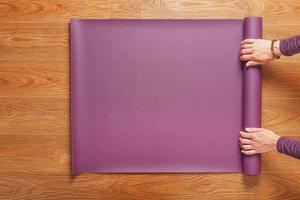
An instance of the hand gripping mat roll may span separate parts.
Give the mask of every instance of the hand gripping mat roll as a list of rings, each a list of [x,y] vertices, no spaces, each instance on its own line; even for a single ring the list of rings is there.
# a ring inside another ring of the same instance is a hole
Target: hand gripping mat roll
[[[244,38],[261,38],[262,26],[262,19],[258,17],[249,17],[244,19],[218,20],[71,20],[71,118],[72,140],[72,167],[74,175],[85,172],[114,173],[125,173],[224,172],[243,172],[248,175],[258,175],[260,171],[260,155],[247,156],[241,155],[239,144],[239,131],[247,127],[260,127],[261,119],[261,71],[259,67],[247,68],[239,61],[240,43]]]

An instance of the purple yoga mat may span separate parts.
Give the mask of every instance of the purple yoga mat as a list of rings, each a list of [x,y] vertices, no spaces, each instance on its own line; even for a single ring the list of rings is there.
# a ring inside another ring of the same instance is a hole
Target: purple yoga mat
[[[260,126],[261,104],[261,73],[258,68],[244,69],[239,59],[240,42],[245,37],[261,38],[261,18],[250,17],[243,20],[236,19],[230,20],[71,20],[71,115],[72,137],[72,166],[74,174],[85,172],[118,173],[194,172],[243,172],[250,175],[260,174],[260,156],[241,156],[239,144],[239,131],[248,126]]]

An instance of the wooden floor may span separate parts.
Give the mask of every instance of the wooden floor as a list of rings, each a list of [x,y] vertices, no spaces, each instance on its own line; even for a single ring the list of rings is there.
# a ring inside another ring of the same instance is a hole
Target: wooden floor
[[[258,177],[248,177],[241,174],[124,174],[84,174],[72,178],[70,168],[70,78],[69,35],[68,24],[71,18],[242,18],[249,15],[262,15],[264,20],[264,38],[282,38],[300,33],[300,0],[258,0],[254,1],[240,0],[225,1],[217,0],[132,0],[69,0],[0,0],[0,199],[142,199],[248,199],[300,199],[300,161],[277,153],[268,153],[262,156],[262,175]],[[300,55],[289,58],[284,58],[277,62],[264,68],[263,93],[263,126],[271,129],[279,134],[291,136],[300,139]]]

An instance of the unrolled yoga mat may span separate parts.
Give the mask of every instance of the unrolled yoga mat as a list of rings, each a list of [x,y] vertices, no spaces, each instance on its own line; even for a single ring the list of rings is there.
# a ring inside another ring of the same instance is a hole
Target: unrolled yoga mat
[[[239,131],[246,127],[260,127],[261,117],[261,68],[245,68],[239,59],[240,43],[244,38],[261,38],[262,25],[260,17],[249,17],[244,19],[222,20],[71,20],[71,104],[72,146],[72,166],[74,174],[85,172],[121,173],[188,172],[243,172],[249,175],[256,175],[260,173],[260,155],[242,156],[239,145]]]

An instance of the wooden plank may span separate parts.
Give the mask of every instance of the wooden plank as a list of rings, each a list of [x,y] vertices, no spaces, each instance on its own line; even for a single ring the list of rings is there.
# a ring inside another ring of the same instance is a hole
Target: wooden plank
[[[0,97],[14,97],[39,96],[68,98],[70,91],[70,69],[68,61],[57,61],[53,60],[47,61],[40,61],[32,60],[24,61],[8,60],[6,61],[0,61]]]
[[[5,23],[1,22],[0,25],[0,42],[2,47],[32,47],[34,46],[41,47],[45,46],[50,47],[62,47],[69,48],[69,24],[67,23],[9,23]]]
[[[71,137],[68,135],[63,136],[59,135],[44,135],[41,132],[40,135],[31,135],[30,134],[0,135],[0,174],[6,173],[10,171],[20,171],[43,172],[47,171],[54,172],[56,171],[69,173],[71,169],[71,164],[70,145]]]
[[[298,24],[291,24],[271,25],[267,23],[269,22],[265,20],[267,19],[263,19],[263,38],[266,39],[282,39],[293,36],[298,35],[300,32],[300,28]],[[294,59],[294,61],[296,61],[295,57],[292,57],[288,59],[279,59],[288,61],[292,59]],[[297,59],[298,61],[300,57],[297,54]]]
[[[101,175],[103,174],[94,175],[86,174],[72,179],[68,174],[60,173],[43,173],[21,172],[9,172],[0,176],[0,198],[45,199],[140,199],[279,199],[277,200],[286,199],[297,200],[300,198],[299,189],[299,181],[296,177],[300,176],[300,173],[292,173],[284,172],[280,174],[276,173],[265,173],[258,177],[242,177],[238,175],[198,175],[176,174],[150,175],[127,175],[119,174]],[[250,191],[254,189],[254,194]]]
[[[299,103],[300,99],[265,99],[262,103],[262,126],[264,127],[272,130],[280,135],[299,136],[300,136],[300,118],[299,114],[300,112],[300,108]]]
[[[34,98],[5,98],[3,96],[0,100],[0,135],[16,134],[20,134],[55,135],[68,135],[70,130],[69,111],[69,100],[65,98],[44,98],[40,97]]]
[[[194,18],[242,18],[248,14],[247,2],[243,1],[213,1],[207,0],[203,1],[183,0],[174,0],[166,1],[152,0],[144,1],[144,3],[142,6],[142,18],[187,18],[185,19]]]
[[[290,62],[288,58],[285,58],[281,61],[275,62],[263,67],[263,98],[266,99],[283,99],[292,98],[290,99],[300,98],[300,92],[299,94],[300,86],[300,59],[300,55],[296,55]]]
[[[48,60],[61,61],[67,61],[69,58],[69,49],[65,47],[57,46],[28,46],[24,47],[12,46],[3,46],[3,48],[0,48],[0,60],[31,60],[44,61]]]
[[[108,0],[74,0],[70,1],[60,0],[42,1],[36,0],[9,0],[11,1],[4,0],[0,0],[0,22],[15,23],[34,22],[38,23],[43,22],[60,22],[66,23],[70,21],[70,18],[109,18],[109,7]]]
[[[283,0],[285,1],[277,0],[272,1],[264,0],[255,0],[251,1],[247,1],[248,5],[248,15],[251,16],[262,16],[264,20],[264,24],[282,25],[291,24],[295,25],[299,24],[300,16],[300,2],[296,0]]]
[[[139,0],[133,0],[129,1],[125,0],[110,0],[110,18],[133,19],[137,19],[141,18],[141,11],[143,3],[145,3],[145,1]]]
[[[296,200],[300,199],[300,181],[298,177],[300,177],[300,173],[298,172],[282,172],[280,173],[265,173],[260,176],[262,177],[259,177],[255,187],[254,188],[254,199],[267,200],[280,200],[285,199],[292,200]]]
[[[10,197],[27,199],[31,198],[36,199],[56,198],[63,199],[130,199],[218,199],[252,199],[252,188],[247,186],[253,184],[252,178],[244,177],[239,174],[221,174],[217,175],[209,174],[121,174],[85,174],[72,178],[69,174],[57,172],[53,173],[49,172],[40,173],[27,171],[25,172],[16,172],[12,171],[0,175],[0,193],[4,199]]]
[[[69,18],[141,18],[229,18],[242,18],[248,15],[260,15],[264,17],[265,21],[269,24],[297,24],[300,19],[300,3],[296,0],[282,1],[278,0],[274,1],[263,0],[265,1],[256,0],[252,1],[234,0],[224,2],[219,0],[213,1],[208,0],[202,1],[187,0],[189,1],[177,0],[164,1],[152,0],[143,1],[139,0],[129,1],[119,0],[89,0],[91,1],[84,0],[62,1],[64,0],[44,1],[23,1],[19,0],[7,1],[2,0],[0,3],[0,20],[12,23],[37,22],[69,22]]]
[[[10,23],[0,23],[0,40],[1,44],[0,53],[0,60],[25,60],[48,61],[59,60],[68,61],[70,56],[69,55],[69,24],[65,23],[34,23],[18,23],[14,24]]]
[[[0,97],[17,97],[36,96],[68,98],[70,91],[70,69],[68,61],[57,61],[53,60],[47,61],[37,61],[32,60],[24,61],[8,60],[6,61],[0,61]]]
[[[238,1],[234,0],[226,1],[218,1],[220,0],[213,1],[207,0],[203,1],[185,0],[174,0],[166,1],[152,0],[144,1],[144,3],[142,6],[142,18],[222,18],[220,19],[229,18],[242,18],[246,16],[263,16],[265,24],[271,24],[276,25],[290,24],[297,25],[300,19],[300,2],[296,0],[282,1],[278,0],[274,1],[262,0],[244,1],[242,0]]]

